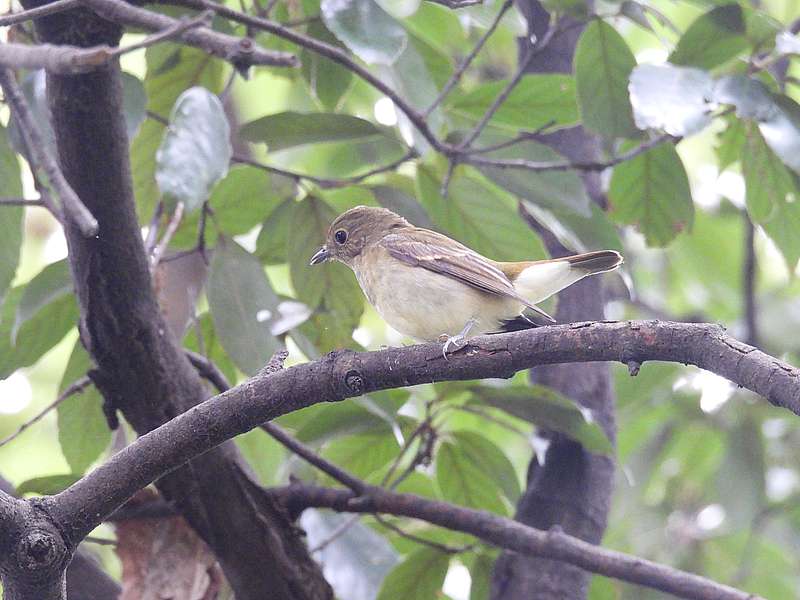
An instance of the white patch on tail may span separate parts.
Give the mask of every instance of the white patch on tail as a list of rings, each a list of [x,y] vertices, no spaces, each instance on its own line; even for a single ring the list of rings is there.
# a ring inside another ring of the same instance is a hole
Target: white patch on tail
[[[532,265],[522,271],[513,283],[518,294],[533,304],[541,302],[554,294],[580,280],[590,274],[585,270],[574,268],[566,260]]]

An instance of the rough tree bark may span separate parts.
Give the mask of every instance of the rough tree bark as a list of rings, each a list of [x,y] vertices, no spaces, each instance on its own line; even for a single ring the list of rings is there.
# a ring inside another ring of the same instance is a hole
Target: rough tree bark
[[[558,433],[549,433],[550,443],[543,466],[534,458],[529,465],[527,487],[517,506],[516,520],[544,530],[557,525],[567,532],[592,543],[600,543],[606,527],[613,485],[614,465],[610,458],[587,453],[581,445]],[[574,565],[542,558],[503,552],[495,565],[492,584],[493,600],[584,598],[588,592],[589,574]],[[613,441],[615,432],[614,399],[608,366],[603,364],[572,364],[568,363],[534,368],[531,374],[535,381],[551,387],[589,409]],[[589,278],[560,293],[556,317],[560,323],[604,318],[604,302],[601,278]],[[555,37],[544,51],[534,57],[526,69],[531,72],[572,72],[572,56],[582,27],[574,27],[564,34]],[[580,127],[544,136],[539,139],[574,161],[590,161],[599,159],[597,139]],[[538,1],[521,3],[534,35],[540,40],[548,28],[550,17]],[[605,205],[598,173],[585,173],[584,182],[591,199]],[[544,238],[551,256],[561,256],[569,253],[553,236],[545,233]],[[520,44],[520,56],[524,56],[531,43],[527,39]]]
[[[70,184],[99,223],[99,235],[87,239],[71,223],[65,228],[74,283],[81,310],[81,338],[97,365],[91,376],[112,411],[119,409],[140,435],[146,433],[210,396],[202,380],[190,365],[160,314],[154,294],[136,215],[129,166],[128,141],[123,120],[120,69],[116,63],[83,75],[48,75],[47,88],[61,166]],[[331,598],[333,593],[306,549],[297,530],[279,508],[263,495],[248,473],[232,442],[228,442],[160,480],[157,485],[166,498],[172,501],[213,550],[240,600],[265,598],[318,600]],[[122,30],[83,9],[39,19],[36,29],[44,42],[85,47],[100,44],[117,45]],[[33,8],[39,0],[28,0],[24,7]]]

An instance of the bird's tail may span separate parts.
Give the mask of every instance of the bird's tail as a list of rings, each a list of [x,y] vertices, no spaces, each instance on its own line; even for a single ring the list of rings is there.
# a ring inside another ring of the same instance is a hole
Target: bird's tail
[[[623,263],[623,258],[618,252],[611,250],[603,250],[555,259],[539,261],[498,263],[500,268],[512,282],[518,294],[532,304],[536,304],[587,276],[613,270]]]

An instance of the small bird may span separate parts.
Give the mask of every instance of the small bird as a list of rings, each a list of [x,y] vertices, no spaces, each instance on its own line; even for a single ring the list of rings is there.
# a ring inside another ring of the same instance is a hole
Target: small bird
[[[449,349],[461,345],[469,334],[491,333],[536,326],[524,313],[529,310],[552,322],[556,321],[535,305],[586,276],[616,269],[624,260],[617,251],[605,250],[549,260],[514,262],[498,262],[487,258],[445,235],[413,225],[402,217],[384,208],[358,206],[339,215],[330,226],[325,243],[311,258],[310,266],[330,260],[339,260],[353,270],[364,293],[383,319],[399,332],[422,341],[444,340],[443,352],[446,356]]]

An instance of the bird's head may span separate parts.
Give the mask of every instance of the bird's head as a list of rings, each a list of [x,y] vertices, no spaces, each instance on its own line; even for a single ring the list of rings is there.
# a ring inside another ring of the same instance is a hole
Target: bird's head
[[[355,258],[360,255],[364,248],[368,245],[376,242],[394,230],[411,226],[408,221],[388,209],[363,206],[357,206],[343,213],[336,218],[329,228],[325,244],[311,257],[310,266],[330,260],[337,260],[351,266]]]

